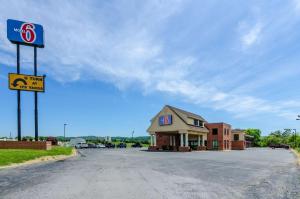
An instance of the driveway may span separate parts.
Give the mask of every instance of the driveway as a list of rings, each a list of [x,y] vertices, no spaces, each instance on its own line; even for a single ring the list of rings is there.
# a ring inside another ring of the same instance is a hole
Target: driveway
[[[67,160],[21,167],[13,169],[0,170],[0,199],[38,199],[42,198],[61,199],[88,199],[92,198],[111,199],[117,198],[128,199],[182,199],[189,198],[193,199],[204,198],[214,199],[225,198],[231,199],[238,198],[262,198],[266,199],[287,198],[300,198],[300,169],[296,167],[294,155],[289,151],[282,149],[253,149],[223,152],[215,151],[208,151],[184,153],[172,152],[149,152],[137,149],[94,149],[80,150],[80,155]]]

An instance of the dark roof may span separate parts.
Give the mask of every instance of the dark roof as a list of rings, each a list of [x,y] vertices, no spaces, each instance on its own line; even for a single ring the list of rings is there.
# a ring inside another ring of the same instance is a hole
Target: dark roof
[[[234,129],[230,130],[233,132],[237,132],[237,133],[241,132],[245,132],[245,130],[243,129]]]
[[[206,120],[202,117],[201,116],[187,111],[174,107],[170,106],[171,105],[166,105],[166,106],[175,112],[178,113],[178,112],[183,114],[187,116],[188,117],[200,120],[206,122]]]

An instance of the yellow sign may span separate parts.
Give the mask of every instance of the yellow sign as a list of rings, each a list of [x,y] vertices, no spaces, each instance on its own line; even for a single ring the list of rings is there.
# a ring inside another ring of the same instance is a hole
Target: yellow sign
[[[19,74],[10,73],[9,76],[9,88],[12,90],[34,91],[40,92],[44,92],[44,76],[35,76]]]

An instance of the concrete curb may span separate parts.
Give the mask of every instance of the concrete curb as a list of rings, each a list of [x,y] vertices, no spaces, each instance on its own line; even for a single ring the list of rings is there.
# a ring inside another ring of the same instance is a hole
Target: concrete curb
[[[296,162],[299,167],[300,165],[300,153],[298,153],[295,149],[291,149],[291,151],[292,151],[296,158]]]
[[[4,169],[20,167],[21,166],[25,166],[39,163],[44,162],[51,162],[63,160],[73,157],[77,156],[78,154],[76,149],[73,149],[71,155],[65,155],[49,156],[45,156],[38,158],[30,160],[20,163],[15,163],[8,165],[4,166],[0,166],[0,170]]]

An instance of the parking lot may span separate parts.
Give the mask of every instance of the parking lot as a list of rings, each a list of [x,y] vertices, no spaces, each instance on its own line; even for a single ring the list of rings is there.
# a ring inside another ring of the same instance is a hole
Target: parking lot
[[[51,198],[60,199],[70,198],[74,199],[93,198],[152,199],[168,198],[172,199],[195,198],[226,198],[230,199],[237,198],[300,198],[300,172],[295,163],[295,158],[290,151],[282,149],[253,149],[242,151],[208,151],[184,153],[168,152],[149,152],[139,149],[90,149],[80,150],[78,156],[62,161],[26,166],[13,169],[0,170],[0,198],[25,199]]]

